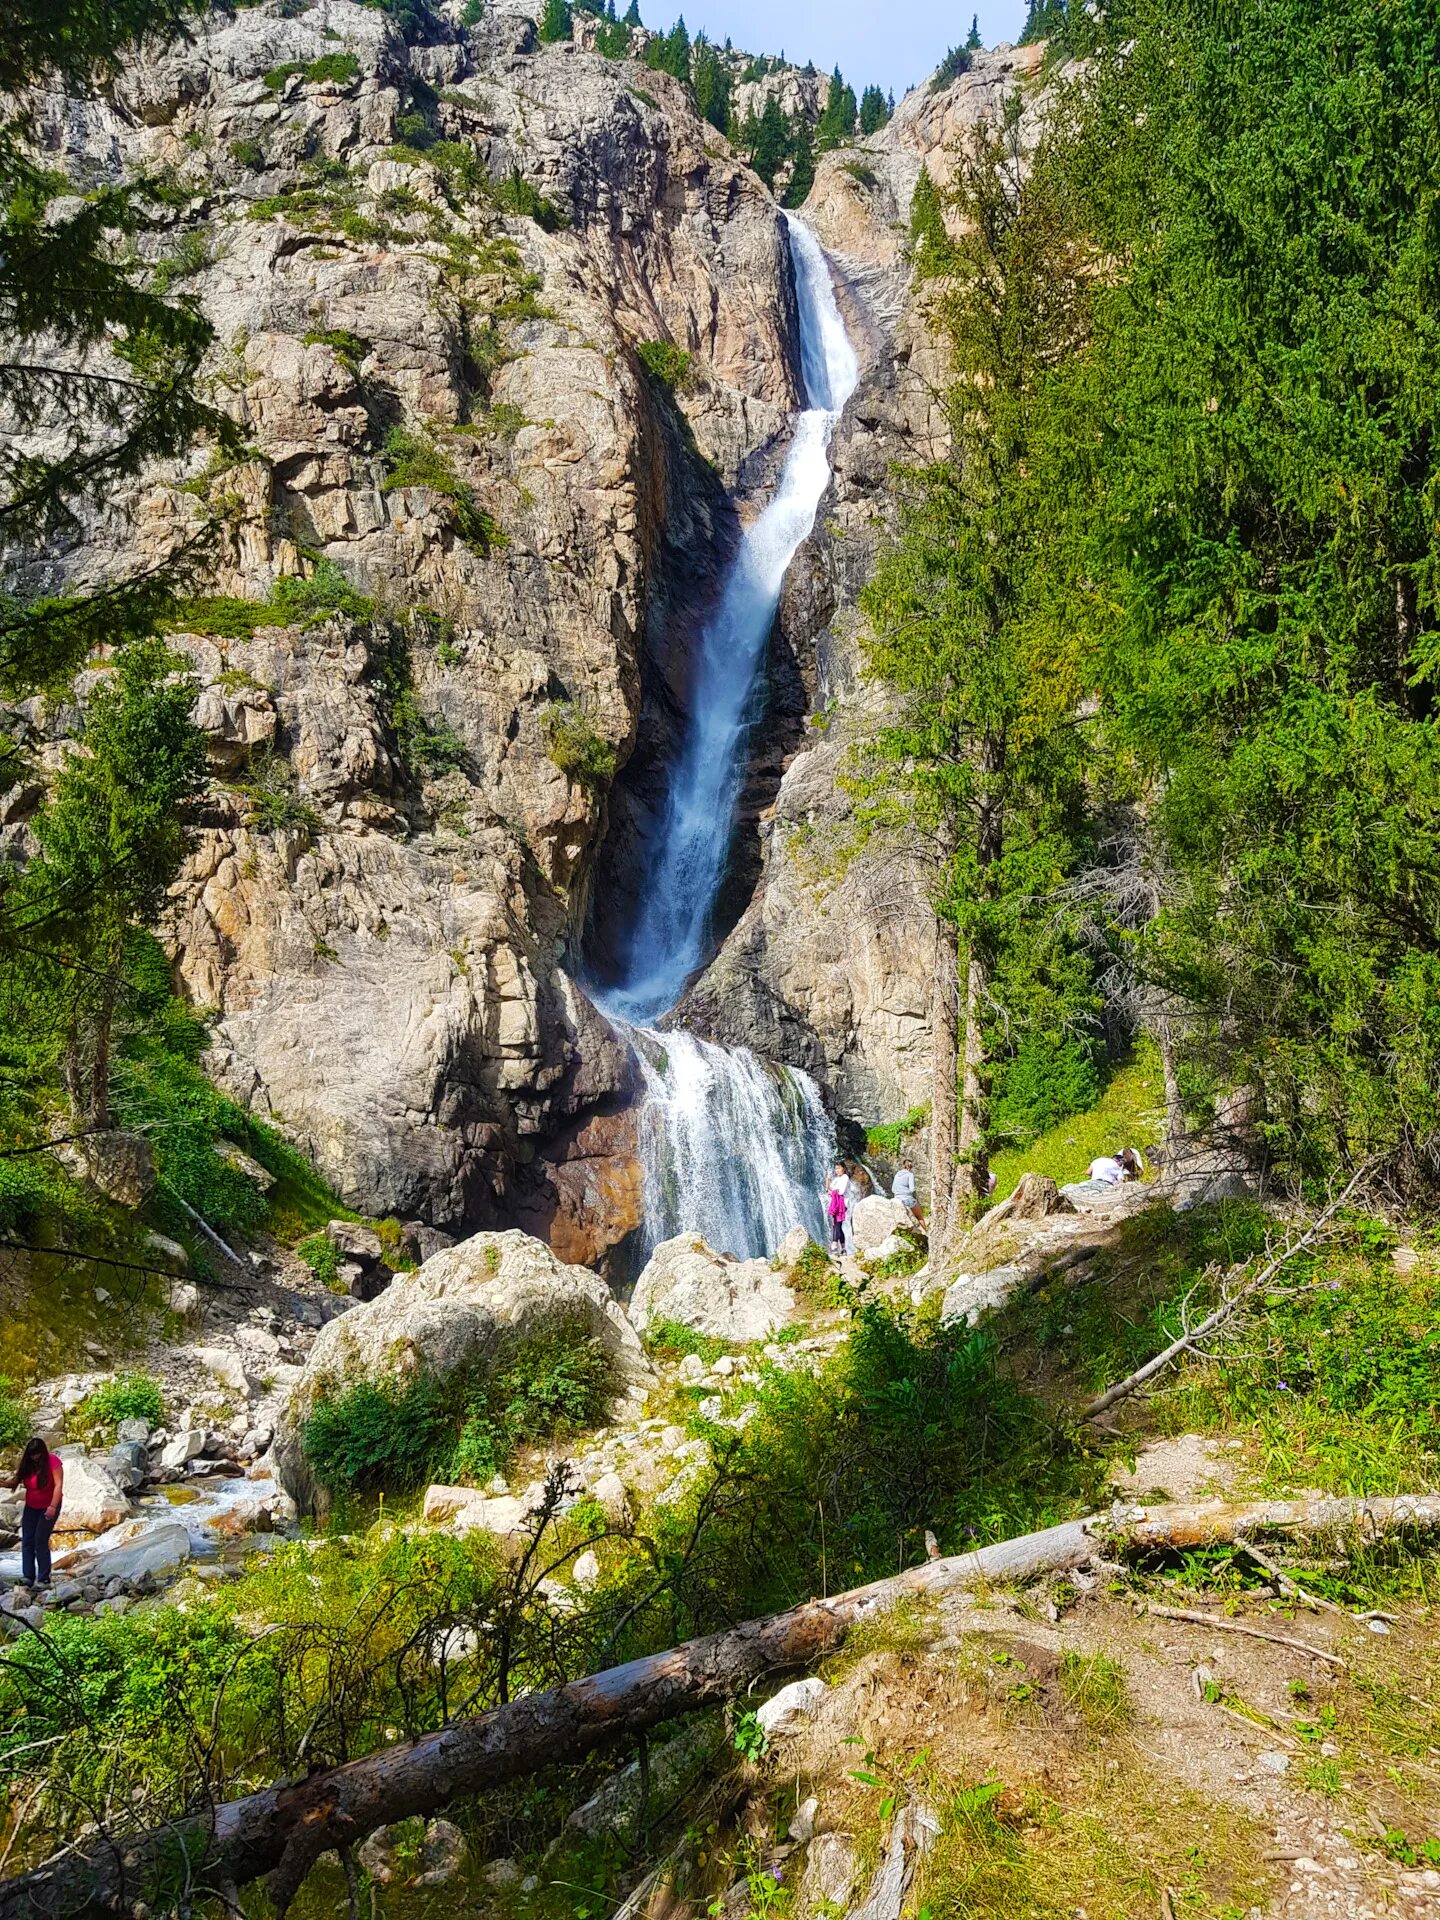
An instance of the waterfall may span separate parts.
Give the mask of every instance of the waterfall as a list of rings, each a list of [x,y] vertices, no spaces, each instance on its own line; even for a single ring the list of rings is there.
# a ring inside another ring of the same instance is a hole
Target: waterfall
[[[630,1028],[647,1090],[640,1124],[648,1247],[679,1232],[698,1231],[714,1248],[744,1257],[769,1253],[796,1223],[823,1238],[820,1193],[834,1155],[834,1135],[814,1083],[805,1073],[764,1063],[747,1049],[727,1050],[682,1032],[657,1032],[653,1024],[674,1005],[708,955],[714,904],[730,852],[761,672],[787,568],[811,530],[830,477],[829,446],[834,427],[859,378],[858,362],[840,314],[826,257],[808,227],[786,215],[795,282],[805,397],[775,494],[741,539],[717,607],[700,639],[688,721],[670,781],[665,813],[640,890],[642,905],[629,941],[625,977],[601,999],[606,1014]]]

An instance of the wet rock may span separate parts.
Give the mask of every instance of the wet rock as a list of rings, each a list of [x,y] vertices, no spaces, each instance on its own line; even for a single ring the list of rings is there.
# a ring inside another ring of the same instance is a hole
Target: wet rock
[[[118,1441],[106,1458],[105,1465],[120,1488],[127,1494],[135,1492],[144,1482],[148,1469],[148,1453],[143,1444],[135,1441]]]
[[[183,1524],[173,1519],[140,1517],[114,1527],[89,1544],[69,1550],[63,1558],[67,1571],[73,1568],[101,1585],[117,1579],[129,1585],[146,1576],[157,1578],[175,1572],[189,1560],[191,1552],[189,1536]]]
[[[795,1293],[768,1260],[739,1261],[712,1251],[698,1235],[682,1235],[658,1245],[637,1283],[630,1307],[631,1318],[642,1331],[653,1322],[670,1319],[712,1336],[740,1343],[765,1340],[793,1319],[797,1306]]]

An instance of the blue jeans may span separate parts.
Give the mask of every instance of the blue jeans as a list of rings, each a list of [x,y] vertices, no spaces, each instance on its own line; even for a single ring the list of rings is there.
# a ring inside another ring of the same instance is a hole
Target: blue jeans
[[[43,1509],[27,1508],[23,1509],[21,1537],[22,1551],[22,1576],[26,1585],[48,1585],[51,1578],[50,1539],[59,1518],[59,1510],[52,1520]]]

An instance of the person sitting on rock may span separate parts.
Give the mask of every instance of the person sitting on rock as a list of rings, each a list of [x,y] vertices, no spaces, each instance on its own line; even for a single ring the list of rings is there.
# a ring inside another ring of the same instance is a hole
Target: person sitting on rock
[[[1127,1181],[1139,1181],[1145,1171],[1143,1159],[1138,1149],[1127,1147],[1117,1156],[1123,1171],[1123,1178]]]
[[[1099,1156],[1090,1163],[1086,1176],[1088,1181],[1104,1185],[1120,1185],[1127,1177],[1121,1156],[1117,1154]]]
[[[917,1206],[915,1177],[909,1158],[901,1159],[892,1186],[892,1197],[905,1208],[912,1218],[918,1221],[920,1217]]]
[[[50,1452],[43,1438],[36,1436],[27,1443],[17,1470],[8,1483],[11,1491],[23,1485],[25,1490],[22,1523],[22,1577],[27,1586],[48,1586],[51,1576],[50,1540],[62,1508],[64,1469],[60,1456]]]

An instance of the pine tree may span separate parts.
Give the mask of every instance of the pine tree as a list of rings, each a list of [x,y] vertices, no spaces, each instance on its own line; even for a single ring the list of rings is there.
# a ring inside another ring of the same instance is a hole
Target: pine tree
[[[697,109],[705,120],[728,136],[731,129],[731,103],[729,70],[702,34],[695,42],[692,64],[692,82]]]
[[[807,121],[798,117],[792,137],[792,169],[786,188],[783,204],[788,208],[798,208],[804,203],[814,183],[815,173],[815,157],[813,133]]]
[[[626,26],[633,28],[639,28],[643,25],[637,0],[630,0],[623,22]]]
[[[859,112],[859,126],[861,134],[868,135],[877,132],[887,123],[890,113],[885,96],[877,86],[870,86],[865,89],[861,97]]]
[[[1080,276],[1048,171],[1028,166],[1015,99],[998,130],[980,126],[961,151],[948,197],[962,232],[931,308],[954,372],[947,402],[952,444],[950,456],[904,481],[898,542],[883,556],[861,602],[873,628],[867,663],[898,704],[870,744],[869,800],[877,822],[929,841],[936,853],[935,1078],[932,1093],[932,1257],[944,1260],[957,1226],[987,1195],[996,1064],[1002,1047],[1012,1043],[1012,1011],[998,997],[1051,908],[1038,906],[1065,868],[1068,809],[1074,807],[1085,747],[1074,722],[1079,670],[1067,622],[1052,617],[1051,528],[1037,477],[1037,454],[1047,442],[1042,383],[1081,344]]]
[[[777,172],[788,156],[790,141],[786,119],[776,94],[770,93],[766,98],[751,145],[751,165],[772,192]]]
[[[832,74],[826,104],[816,128],[816,143],[819,150],[824,151],[849,142],[854,136],[857,114],[857,105],[853,89],[844,81],[838,65]]]
[[[662,69],[683,83],[688,83],[690,79],[690,38],[682,15],[677,21],[666,39]]]
[[[972,16],[972,24],[965,43],[966,50],[973,52],[982,49],[983,43],[978,25],[978,14]]]
[[[946,226],[940,194],[928,169],[923,164],[912,196],[909,227],[912,257],[922,275],[934,278],[943,273],[952,256],[951,244]]]
[[[571,38],[573,28],[572,11],[568,0],[546,0],[539,28],[539,37],[542,42],[554,43]]]

